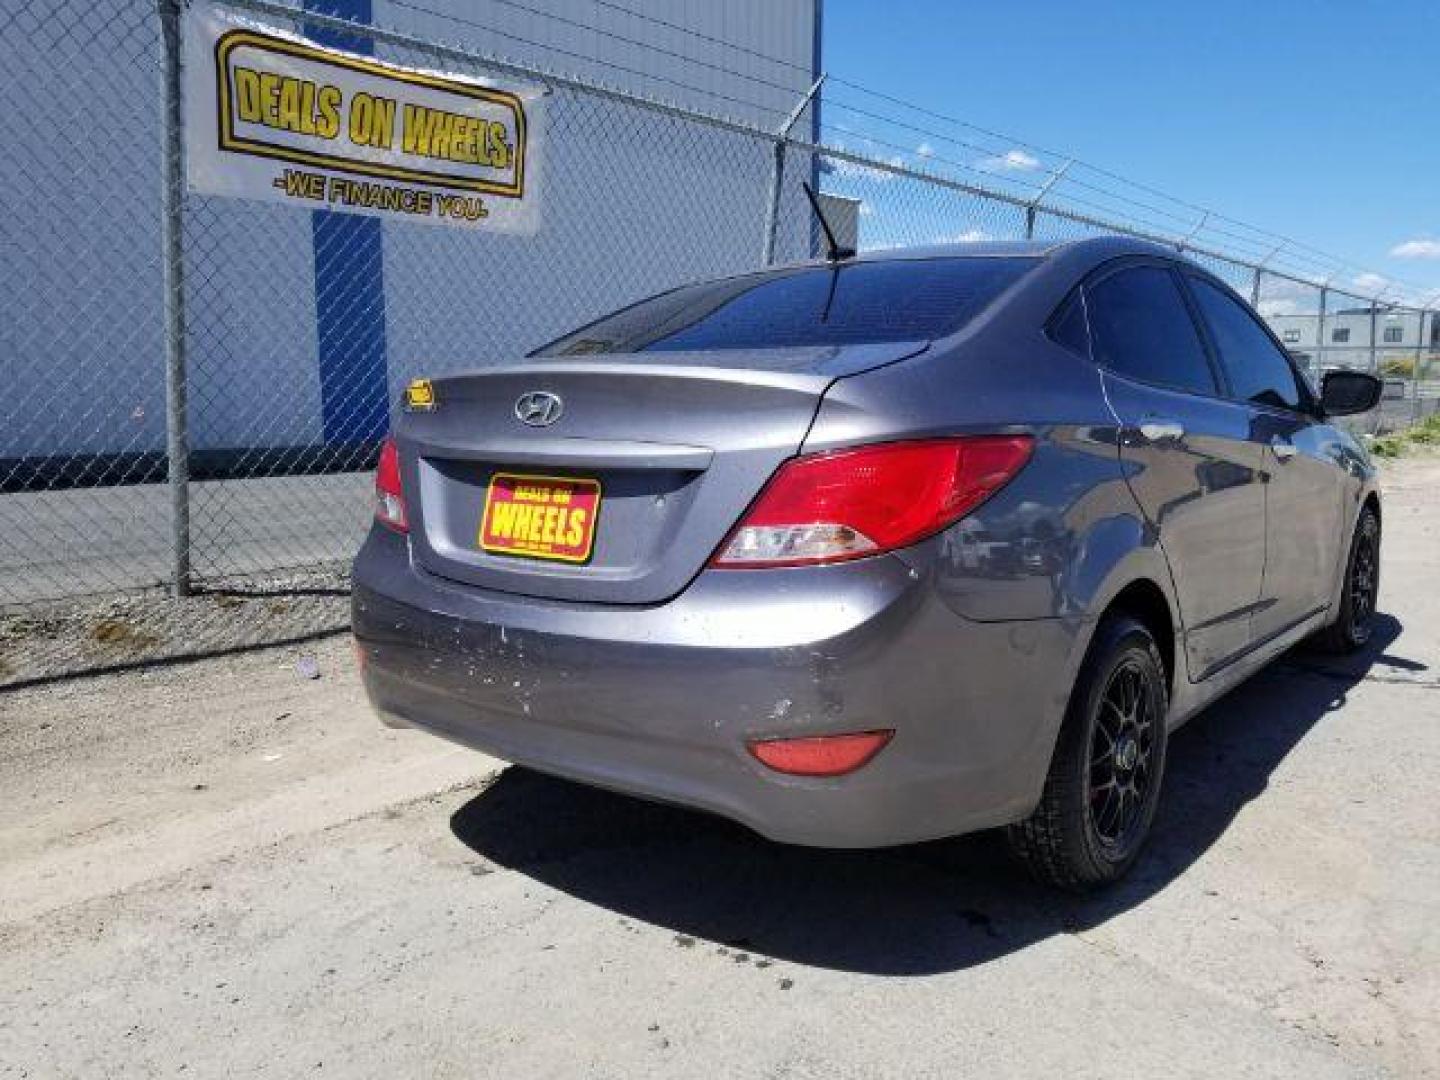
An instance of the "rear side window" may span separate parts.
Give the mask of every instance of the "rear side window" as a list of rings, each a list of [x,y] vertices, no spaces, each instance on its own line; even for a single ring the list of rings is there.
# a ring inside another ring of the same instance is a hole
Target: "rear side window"
[[[923,260],[898,260],[767,272],[683,287],[635,304],[535,351],[535,356],[771,348],[926,340],[954,334],[984,310],[1004,290],[1035,265],[1035,259],[1002,257],[954,257]]]
[[[1078,288],[1071,293],[1052,317],[1047,327],[1047,332],[1051,339],[1080,356],[1088,359],[1092,356],[1083,298]]]
[[[1215,379],[1196,327],[1172,274],[1161,267],[1139,266],[1118,271],[1086,290],[1093,355],[1097,362],[1117,373],[1150,383],[1203,394],[1216,394]]]
[[[1191,277],[1190,281],[1195,299],[1215,344],[1235,397],[1249,402],[1294,410],[1300,409],[1303,400],[1293,369],[1285,356],[1250,312],[1232,297],[1206,280]]]

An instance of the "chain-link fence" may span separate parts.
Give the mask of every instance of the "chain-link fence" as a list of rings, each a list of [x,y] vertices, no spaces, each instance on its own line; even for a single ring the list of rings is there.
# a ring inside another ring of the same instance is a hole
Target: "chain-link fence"
[[[370,517],[369,476],[390,403],[407,380],[514,359],[545,340],[622,304],[682,282],[811,256],[818,238],[800,183],[817,182],[839,226],[866,248],[1023,237],[1059,239],[1119,231],[1178,245],[1257,304],[1306,367],[1359,366],[1387,377],[1387,400],[1366,429],[1402,424],[1434,408],[1437,392],[1432,315],[1355,296],[1226,252],[1195,230],[1168,232],[1078,206],[1083,180],[1048,174],[1037,196],[996,171],[957,180],[932,153],[905,160],[818,116],[833,104],[803,76],[734,120],[734,99],[715,98],[713,110],[673,104],[482,55],[479,50],[259,0],[233,0],[234,10],[339,48],[418,68],[534,83],[546,91],[545,201],[555,212],[533,236],[504,235],[196,194],[182,186],[176,6],[145,0],[31,2],[0,11],[0,133],[6,140],[0,241],[9,273],[0,297],[0,341],[8,383],[0,436],[0,685],[153,659],[305,638],[347,626],[347,567]]]

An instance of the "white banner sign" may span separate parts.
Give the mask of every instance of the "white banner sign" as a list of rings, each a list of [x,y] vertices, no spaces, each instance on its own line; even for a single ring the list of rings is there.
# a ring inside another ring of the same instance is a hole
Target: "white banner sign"
[[[265,27],[197,0],[185,10],[184,87],[185,147],[189,188],[200,193],[282,201],[293,205],[514,232],[533,232],[539,224],[536,181],[542,90],[526,86],[498,86],[487,80],[404,67],[318,45],[292,33]]]

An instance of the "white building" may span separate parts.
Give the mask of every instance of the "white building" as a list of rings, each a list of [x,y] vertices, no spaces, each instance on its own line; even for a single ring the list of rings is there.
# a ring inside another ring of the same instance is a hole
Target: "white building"
[[[1377,366],[1389,359],[1408,359],[1440,349],[1440,322],[1435,313],[1405,309],[1395,310],[1363,307],[1342,309],[1326,313],[1322,324],[1318,313],[1274,314],[1267,316],[1267,321],[1291,352],[1313,368],[1317,359],[1320,366],[1370,367],[1373,352]]]
[[[253,474],[338,466],[362,459],[399,388],[411,377],[506,361],[604,311],[687,280],[751,268],[761,261],[773,155],[771,143],[558,87],[546,98],[540,231],[527,237],[319,212],[271,203],[188,195],[184,217],[190,444],[197,472]],[[0,232],[8,270],[0,299],[0,359],[8,403],[0,429],[0,481],[60,468],[78,482],[131,482],[163,476],[166,417],[161,228],[162,153],[161,38],[155,0],[61,1],[47,17],[27,20],[0,34],[2,187],[35,195],[8,202]],[[601,6],[587,0],[548,0],[532,9],[495,0],[431,0],[422,7],[393,0],[307,0],[305,7],[774,130],[820,72],[820,0],[634,0]],[[503,79],[479,65],[317,29],[309,35],[329,44],[411,64]],[[792,183],[784,196],[779,258],[808,256],[811,236],[803,197]],[[791,155],[789,179],[805,179],[811,166]]]

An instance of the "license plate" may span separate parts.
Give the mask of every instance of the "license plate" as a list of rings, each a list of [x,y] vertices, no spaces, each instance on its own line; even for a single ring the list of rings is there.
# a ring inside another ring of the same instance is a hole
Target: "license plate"
[[[601,497],[601,486],[599,480],[496,473],[491,477],[478,535],[479,546],[486,552],[575,563],[586,563],[591,556]]]

